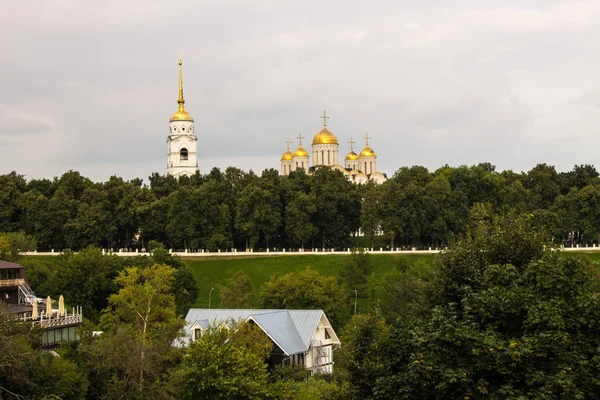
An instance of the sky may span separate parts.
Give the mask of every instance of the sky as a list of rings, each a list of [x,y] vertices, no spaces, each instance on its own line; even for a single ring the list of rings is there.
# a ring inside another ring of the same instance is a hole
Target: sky
[[[322,127],[321,115],[326,108],[329,128],[340,141],[340,163],[348,150],[351,136],[362,150],[366,131],[372,138],[370,143],[378,157],[378,169],[390,176],[402,166],[423,165],[432,171],[446,164],[455,166],[491,162],[499,170],[528,171],[540,162],[554,165],[560,171],[569,171],[577,164],[600,164],[600,1],[526,0],[320,0],[238,0],[0,0],[0,175],[14,170],[28,178],[52,178],[72,169],[99,182],[113,176],[146,178],[153,172],[166,173],[168,121],[177,108],[178,54],[183,53],[185,109],[195,118],[200,172],[207,173],[214,167],[234,166],[259,173],[266,168],[278,168],[287,137],[305,136],[305,149]]]

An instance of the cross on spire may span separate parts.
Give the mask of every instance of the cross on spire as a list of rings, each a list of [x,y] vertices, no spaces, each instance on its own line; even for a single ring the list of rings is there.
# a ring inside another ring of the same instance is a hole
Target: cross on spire
[[[327,119],[329,118],[326,114],[326,110],[324,110],[323,114],[324,115],[319,118],[323,119],[323,123],[324,127],[326,127]]]
[[[369,140],[373,138],[369,136],[368,131],[363,138],[366,140],[366,146],[369,146]]]
[[[290,148],[290,145],[292,142],[289,137],[288,137],[286,141],[284,142],[287,143],[287,149],[289,152]]]
[[[349,142],[347,143],[349,143],[351,147],[351,151],[353,151],[353,144],[357,143],[355,141],[354,142],[352,137],[351,137]]]
[[[299,141],[299,145],[301,148],[302,144],[302,140],[306,138],[304,137],[303,137],[301,133],[298,134],[300,135],[296,137]]]

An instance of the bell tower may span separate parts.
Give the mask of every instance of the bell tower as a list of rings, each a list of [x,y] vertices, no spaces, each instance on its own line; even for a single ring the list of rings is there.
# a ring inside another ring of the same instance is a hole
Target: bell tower
[[[184,108],[185,101],[183,95],[182,70],[182,61],[180,52],[179,63],[179,84],[178,109],[171,118],[169,124],[170,133],[167,139],[168,150],[167,173],[176,177],[193,175],[198,170],[197,159],[197,138],[194,131],[194,120]]]

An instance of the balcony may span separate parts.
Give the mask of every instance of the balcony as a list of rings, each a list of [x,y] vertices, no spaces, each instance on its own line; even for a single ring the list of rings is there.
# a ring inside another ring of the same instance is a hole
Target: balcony
[[[25,284],[25,280],[22,278],[18,278],[14,279],[4,279],[0,280],[0,288],[5,287],[12,287],[21,286]]]

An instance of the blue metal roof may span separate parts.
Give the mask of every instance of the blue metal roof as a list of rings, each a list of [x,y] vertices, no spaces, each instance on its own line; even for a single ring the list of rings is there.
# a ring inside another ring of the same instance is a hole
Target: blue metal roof
[[[323,310],[271,310],[249,309],[190,309],[185,319],[187,324],[185,343],[190,341],[192,333],[189,328],[196,322],[207,321],[212,325],[232,321],[244,321],[251,319],[264,330],[267,335],[288,355],[298,354],[308,351],[315,330],[323,313]]]

